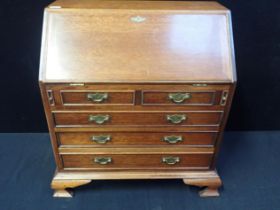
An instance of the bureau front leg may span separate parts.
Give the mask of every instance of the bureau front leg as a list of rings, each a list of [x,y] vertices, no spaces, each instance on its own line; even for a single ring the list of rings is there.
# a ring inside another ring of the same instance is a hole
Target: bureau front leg
[[[222,185],[222,182],[218,175],[217,177],[201,178],[189,178],[183,179],[184,183],[188,185],[192,185],[200,187],[206,187],[200,191],[199,194],[202,197],[214,197],[219,196],[218,188]]]
[[[77,179],[79,180],[71,179],[53,179],[51,185],[51,187],[54,191],[53,197],[63,197],[68,198],[73,196],[73,193],[66,188],[73,188],[90,183],[91,181],[92,180],[82,179]]]

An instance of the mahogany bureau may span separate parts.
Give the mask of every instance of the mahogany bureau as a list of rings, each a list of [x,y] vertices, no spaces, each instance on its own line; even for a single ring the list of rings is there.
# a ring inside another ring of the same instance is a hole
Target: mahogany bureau
[[[218,196],[218,188],[223,184],[215,169],[215,164],[235,88],[236,78],[230,14],[229,10],[215,2],[122,1],[62,0],[53,3],[45,9],[40,70],[40,87],[52,143],[57,169],[51,184],[57,197],[71,197],[68,188],[74,188],[89,183],[93,180],[110,179],[182,179],[185,184],[203,187],[200,196]]]

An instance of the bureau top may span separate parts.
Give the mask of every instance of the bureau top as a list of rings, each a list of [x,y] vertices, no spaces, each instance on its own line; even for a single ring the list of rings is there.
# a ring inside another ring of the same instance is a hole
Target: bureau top
[[[58,0],[49,5],[49,8],[54,7],[81,9],[124,9],[137,10],[142,9],[153,10],[210,10],[220,10],[227,11],[227,8],[216,2],[211,2],[195,1],[197,2],[189,1],[182,1],[180,2],[168,1],[118,1],[96,0]]]
[[[56,82],[99,83],[186,83],[194,82],[227,83],[235,81],[235,66],[232,39],[230,13],[226,8],[215,2],[207,2],[129,1],[103,1],[81,0],[58,0],[45,9],[44,24],[42,43],[40,71],[40,81],[52,83]]]

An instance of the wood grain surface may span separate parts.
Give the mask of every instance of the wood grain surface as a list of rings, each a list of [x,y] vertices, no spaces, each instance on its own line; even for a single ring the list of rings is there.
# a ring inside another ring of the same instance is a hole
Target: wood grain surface
[[[66,5],[61,8],[55,7],[47,9],[45,15],[45,23],[42,54],[40,80],[47,82],[95,82],[99,83],[110,82],[121,82],[125,83],[134,82],[144,83],[149,82],[182,82],[203,81],[219,83],[224,82],[231,82],[235,81],[231,43],[229,11],[214,3],[193,3],[175,2],[169,3],[159,2],[145,3],[134,1],[102,2],[98,1],[91,3],[90,9],[86,7],[71,9],[71,4],[65,1],[60,3]],[[144,20],[141,22],[132,21],[136,17]],[[215,8],[216,10],[204,10],[209,7]],[[87,5],[87,1],[81,3]]]
[[[86,113],[82,112],[54,112],[53,114],[56,126],[80,126],[78,125],[87,126],[100,126],[98,127],[107,126],[169,126],[202,126],[204,125],[219,126],[224,112],[178,112],[174,111],[161,113],[161,112],[109,112],[90,112]],[[183,115],[187,118],[180,123],[175,124],[167,120],[167,115]],[[90,116],[105,116],[109,116],[109,120],[102,124],[98,124],[95,122],[90,122],[89,119]]]
[[[169,178],[182,178],[184,183],[207,188],[199,194],[205,196],[219,196],[218,189],[222,183],[215,169],[215,164],[235,88],[236,77],[230,11],[216,2],[152,1],[118,1],[58,0],[45,9],[40,68],[40,87],[57,168],[52,184],[56,197],[72,197],[67,189],[86,184],[95,179]],[[181,101],[172,99],[171,94],[184,94],[189,96]],[[173,122],[169,119],[173,114],[183,118],[180,122]],[[92,96],[98,94],[107,95],[100,101],[93,100]],[[95,120],[101,116],[107,119],[100,123]]]
[[[135,145],[140,146],[152,145],[157,146],[173,146],[173,147],[189,145],[190,146],[214,146],[217,132],[157,132],[113,132],[109,130],[106,132],[66,132],[56,133],[61,146],[92,146],[96,147],[125,146],[131,146]],[[92,140],[93,136],[110,136],[110,141],[102,144],[98,144],[97,142]],[[162,140],[168,136],[179,136],[183,140],[172,144]]]

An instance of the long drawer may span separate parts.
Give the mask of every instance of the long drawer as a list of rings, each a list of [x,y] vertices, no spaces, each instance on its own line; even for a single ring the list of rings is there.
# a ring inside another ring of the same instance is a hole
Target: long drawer
[[[172,169],[176,168],[183,169],[205,169],[209,168],[211,160],[212,154],[171,154],[157,155],[159,154],[145,155],[133,154],[125,155],[107,154],[105,155],[62,155],[63,164],[65,169],[69,168],[72,169],[121,169]]]
[[[164,148],[166,149],[158,148],[147,148],[132,147],[124,149],[118,148],[60,148],[59,151],[63,164],[64,169],[139,169],[205,169],[209,168],[212,158],[214,150],[213,148]]]
[[[57,112],[53,112],[54,119],[56,126],[116,126],[175,126],[173,125],[182,126],[218,126],[221,122],[223,111],[201,112],[125,112],[121,111],[115,112]]]
[[[121,146],[130,145],[169,145],[180,146],[178,145],[214,146],[215,141],[217,133],[215,132],[115,132],[110,131],[106,132],[65,132],[57,133],[57,138],[61,146],[78,146],[76,145],[92,146],[96,147],[97,146],[103,147],[104,146],[114,146],[123,145]]]

